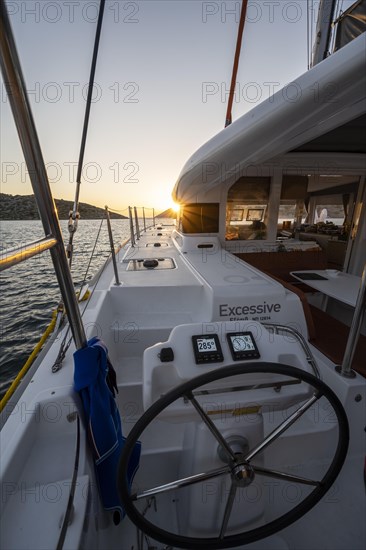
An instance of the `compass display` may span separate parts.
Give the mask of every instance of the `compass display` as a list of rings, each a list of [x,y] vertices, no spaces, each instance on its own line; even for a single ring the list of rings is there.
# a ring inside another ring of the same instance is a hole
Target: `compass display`
[[[203,338],[197,338],[196,342],[197,344],[197,348],[199,353],[210,351],[217,351],[216,343],[214,338],[201,337]]]
[[[258,349],[253,336],[251,332],[240,332],[236,333],[228,333],[227,338],[229,346],[232,356],[234,360],[253,359],[259,358],[260,356]]]
[[[198,335],[192,336],[193,347],[196,363],[197,364],[220,362],[224,361],[221,347],[217,333],[212,335]]]

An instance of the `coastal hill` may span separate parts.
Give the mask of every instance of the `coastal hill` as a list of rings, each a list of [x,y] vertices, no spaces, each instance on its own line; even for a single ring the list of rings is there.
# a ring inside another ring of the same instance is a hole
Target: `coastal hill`
[[[170,208],[157,215],[156,218],[169,218],[176,219],[177,217],[177,213],[172,209]]]
[[[0,193],[0,220],[35,220],[39,219],[39,214],[37,208],[35,199],[33,195],[11,195]],[[104,209],[85,203],[79,203],[79,211],[81,219],[101,219],[104,215]],[[55,199],[59,219],[69,219],[69,211],[73,209],[73,201],[68,201],[61,199]],[[127,217],[116,213],[110,212],[111,219],[125,219]]]

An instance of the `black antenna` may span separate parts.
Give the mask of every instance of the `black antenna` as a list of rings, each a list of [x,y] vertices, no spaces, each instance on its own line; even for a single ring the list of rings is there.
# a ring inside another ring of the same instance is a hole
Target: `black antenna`
[[[90,75],[88,93],[84,121],[77,173],[75,198],[74,202],[73,209],[69,214],[69,219],[68,228],[70,236],[69,237],[69,243],[67,247],[67,251],[70,267],[72,262],[73,244],[73,237],[77,229],[78,221],[80,216],[78,210],[80,190],[81,180],[84,158],[87,135],[89,122],[93,89],[100,39],[105,6],[105,0],[100,0],[100,6],[96,32],[92,62]]]

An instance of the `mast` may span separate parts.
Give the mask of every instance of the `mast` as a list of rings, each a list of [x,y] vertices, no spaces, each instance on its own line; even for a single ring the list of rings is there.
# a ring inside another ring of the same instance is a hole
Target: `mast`
[[[317,23],[316,35],[311,66],[313,67],[322,61],[328,56],[329,52],[331,33],[331,29],[336,7],[337,0],[321,0],[320,2]]]
[[[236,47],[233,66],[229,97],[226,115],[225,122],[225,128],[232,123],[232,108],[235,89],[241,49],[244,28],[247,9],[248,4],[248,0],[242,0],[242,4],[240,17]]]

